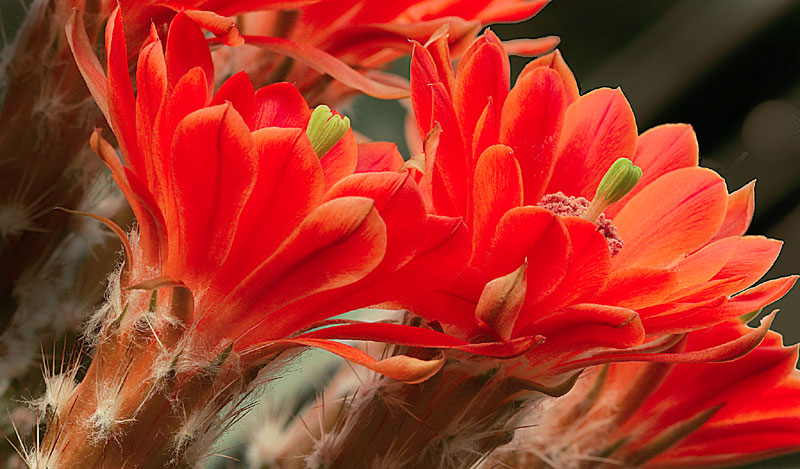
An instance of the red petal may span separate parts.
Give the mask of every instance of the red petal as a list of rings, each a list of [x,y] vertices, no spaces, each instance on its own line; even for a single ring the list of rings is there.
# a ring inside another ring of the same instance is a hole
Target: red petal
[[[228,17],[219,15],[211,11],[193,10],[182,10],[184,14],[190,18],[201,27],[209,31],[222,40],[226,45],[236,47],[244,44],[244,40],[240,34],[236,26],[236,22]]]
[[[464,270],[468,254],[469,241],[464,224],[460,220],[428,215],[425,227],[425,236],[413,259],[393,273],[380,276],[379,282],[366,288],[356,285],[352,286],[355,291],[349,291],[336,303],[336,307],[343,311],[391,300],[415,311],[425,318],[444,322],[446,328],[456,324],[461,331],[472,327],[475,305],[483,283],[476,287],[472,285],[467,286],[475,291],[475,301],[459,297],[463,292],[440,292],[435,289],[451,288],[454,281]]]
[[[342,179],[354,173],[356,169],[358,161],[358,148],[352,131],[350,129],[339,142],[319,159],[323,170],[326,187],[331,187]]]
[[[592,347],[601,347],[624,348],[636,346],[642,343],[646,335],[637,312],[624,308],[594,304],[576,304],[537,320],[527,325],[521,332],[530,334],[534,333],[545,337],[545,342],[536,353],[555,352],[572,349],[579,350]]]
[[[490,30],[475,42],[480,45],[472,54],[464,56],[459,65],[456,84],[452,97],[453,105],[457,114],[463,134],[465,147],[472,149],[473,144],[473,135],[482,112],[490,99],[496,103],[504,103],[509,92],[510,76],[510,65],[506,54],[496,37]],[[499,112],[500,108],[494,106],[495,112]],[[499,114],[494,120],[499,122]]]
[[[308,214],[319,204],[323,194],[322,170],[317,156],[301,129],[288,129],[269,127],[255,131],[252,135],[259,164],[256,182],[252,193],[248,199],[240,217],[231,251],[216,281],[224,291],[232,288],[273,253],[276,248],[291,234]]]
[[[421,136],[427,135],[433,127],[433,108],[432,93],[430,85],[440,82],[435,62],[430,52],[419,43],[414,43],[412,53],[412,57],[410,71],[410,81],[411,97],[415,119]]]
[[[354,283],[367,275],[381,262],[386,248],[386,229],[371,199],[359,197],[345,197],[326,202],[310,213],[274,254],[250,274],[224,301],[225,310],[219,314],[206,316],[198,327],[212,336],[226,337],[251,343],[284,337],[319,319],[302,314],[287,315],[275,314],[284,306],[315,294]],[[257,335],[247,333],[263,324]]]
[[[772,267],[780,252],[783,242],[759,236],[747,236],[740,239],[737,248],[723,268],[714,276],[714,280],[743,276],[742,280],[731,287],[730,293],[735,293],[753,284],[765,274]]]
[[[712,241],[730,236],[740,236],[744,234],[749,226],[753,216],[755,203],[754,196],[755,179],[742,188],[728,195],[727,207],[724,220],[717,233],[712,239]]]
[[[358,163],[354,173],[378,172],[383,171],[398,171],[404,162],[402,155],[399,152],[396,144],[389,142],[367,142],[358,144]]]
[[[253,121],[253,116],[255,109],[255,90],[247,74],[243,71],[233,75],[224,82],[213,97],[210,103],[211,106],[230,102],[237,111],[252,130],[257,130],[250,125]]]
[[[242,119],[230,105],[221,105],[197,111],[186,117],[176,129],[172,152],[172,170],[178,232],[170,240],[168,264],[163,275],[175,277],[187,283],[194,292],[203,287],[213,278],[226,258],[233,241],[240,214],[254,186],[258,162],[249,130]]]
[[[685,288],[691,287],[711,280],[724,266],[731,258],[740,243],[740,238],[736,237],[730,237],[723,240],[709,243],[680,261],[672,269],[678,276],[678,286]]]
[[[425,237],[414,259],[397,272],[397,277],[407,283],[408,287],[399,292],[394,285],[395,294],[400,294],[405,304],[416,306],[415,311],[427,319],[441,321],[446,324],[457,325],[464,331],[472,327],[476,303],[438,292],[419,294],[419,291],[427,291],[448,285],[463,271],[468,259],[470,243],[466,227],[461,220],[444,217],[429,215],[425,227]]]
[[[433,183],[431,188],[433,201],[437,214],[451,216],[465,216],[471,177],[468,164],[469,155],[466,150],[456,114],[444,87],[441,83],[431,84],[431,91],[433,103],[432,119],[441,125],[441,131],[435,156],[432,179]]]
[[[79,70],[92,96],[108,122],[110,121],[108,102],[107,79],[99,60],[95,54],[94,49],[87,35],[83,19],[78,9],[74,9],[66,25],[66,34],[68,43],[76,61]]]
[[[492,342],[476,344],[470,344],[458,338],[427,329],[403,325],[382,323],[360,323],[358,324],[340,325],[317,330],[298,336],[298,339],[313,338],[320,338],[332,340],[365,340],[416,347],[430,348],[453,349],[495,358],[511,358],[526,353],[541,342],[541,337],[524,337],[502,342]]]
[[[108,91],[110,122],[116,136],[126,163],[135,173],[140,174],[143,169],[143,163],[136,131],[136,107],[127,58],[127,48],[120,9],[116,8],[109,19],[106,31],[106,45],[108,56]]]
[[[553,171],[555,161],[556,143],[562,127],[565,111],[565,99],[563,86],[560,77],[555,71],[545,68],[537,68],[534,72],[523,78],[519,79],[503,105],[500,127],[500,142],[510,146],[514,151],[521,168],[526,205],[534,205],[545,193],[545,189]]]
[[[481,295],[475,311],[476,322],[484,324],[491,329],[496,336],[504,341],[511,340],[514,327],[525,298],[527,286],[527,264],[523,264],[520,268],[508,275],[494,279],[487,283]]]
[[[174,205],[173,188],[171,177],[172,171],[169,157],[176,129],[180,121],[193,112],[202,109],[206,104],[206,77],[201,68],[196,67],[183,76],[175,86],[160,109],[156,118],[155,135],[152,141],[151,152],[146,160],[148,167],[147,172],[149,185],[160,206],[165,210],[165,217],[174,221],[177,217],[167,215],[175,209]],[[171,226],[168,230],[172,231],[175,227]]]
[[[553,292],[567,274],[572,254],[572,246],[567,228],[559,217],[542,208],[525,206],[511,210],[503,216],[497,226],[488,261],[484,270],[490,278],[502,276],[514,271],[527,260],[530,265],[528,272],[527,301],[536,301]]]
[[[207,82],[207,96],[211,95],[213,91],[214,77],[214,68],[208,44],[200,28],[185,14],[181,12],[176,15],[171,24],[168,33],[165,56],[167,67],[167,73],[170,87],[174,87],[183,76],[198,65],[204,72]]]
[[[473,165],[472,169],[474,172],[474,165],[482,152],[499,141],[500,122],[496,110],[497,107],[492,99],[490,99],[480,115],[475,126],[475,130],[472,142],[472,153],[471,151]]]
[[[430,38],[425,45],[426,50],[429,52],[438,73],[438,81],[445,85],[448,95],[452,95],[455,82],[454,74],[451,62],[450,49],[448,42],[449,34],[448,35],[450,24],[445,24],[432,34]]]
[[[155,29],[153,29],[148,43],[143,46],[140,53],[136,73],[137,90],[136,105],[136,128],[141,145],[141,151],[151,157],[158,154],[158,146],[151,140],[155,138],[157,116],[166,96],[167,84],[166,66],[162,46]],[[138,162],[137,172],[144,173],[143,177],[149,182],[157,180],[159,176],[152,173],[153,165]]]
[[[547,36],[533,39],[528,38],[503,41],[503,46],[507,54],[524,57],[537,57],[552,51],[560,44],[561,40],[559,36]]]
[[[167,233],[163,216],[156,202],[137,176],[124,167],[113,147],[100,136],[100,130],[95,130],[90,139],[90,144],[93,150],[103,161],[109,169],[115,182],[129,203],[139,225],[140,243],[145,260],[149,262],[158,262],[163,258],[162,254],[167,242]]]
[[[616,353],[597,355],[593,357],[580,359],[565,363],[555,371],[564,372],[576,369],[605,363],[639,361],[673,363],[696,363],[729,361],[741,357],[751,351],[762,341],[769,330],[776,313],[772,313],[764,318],[760,326],[744,335],[728,342],[707,348],[687,352],[667,353]]]
[[[378,361],[362,351],[344,344],[323,339],[302,339],[298,338],[274,341],[248,349],[243,352],[245,360],[252,360],[257,361],[260,357],[271,356],[277,353],[298,346],[307,346],[327,350],[351,362],[365,367],[393,379],[411,384],[422,382],[436,374],[444,364],[445,359],[424,360],[403,355],[397,355]]]
[[[591,302],[606,284],[611,263],[609,250],[605,239],[595,224],[579,218],[571,217],[563,217],[562,221],[569,234],[571,246],[571,258],[568,269],[562,282],[544,298],[530,297],[526,298],[525,321],[522,314],[518,325],[524,327],[526,323],[540,316],[561,309],[569,304]],[[560,265],[539,264],[530,258],[529,263],[532,267],[536,265],[538,270],[552,269],[560,273],[564,267]],[[543,246],[542,250],[549,248]]]
[[[533,60],[526,65],[520,73],[517,79],[518,82],[525,76],[529,74],[539,67],[546,67],[554,70],[560,75],[564,89],[566,107],[569,106],[579,98],[579,92],[576,80],[571,70],[564,60],[559,50],[556,50],[551,53]]]
[[[655,305],[663,301],[675,290],[678,280],[678,275],[671,271],[646,267],[635,267],[614,272],[610,276],[607,284],[596,300],[599,303],[634,309]]]
[[[666,124],[651,129],[643,133],[638,139],[638,143],[633,163],[641,168],[643,173],[642,177],[634,189],[622,199],[604,211],[606,217],[613,218],[621,210],[624,205],[645,187],[662,175],[674,170],[686,167],[693,167],[698,165],[699,155],[698,145],[695,134],[691,126],[684,124]]]
[[[702,306],[677,313],[663,314],[658,316],[643,318],[649,334],[660,334],[680,333],[707,327],[726,320],[733,319],[748,313],[758,311],[781,298],[790,290],[797,280],[796,275],[769,281],[736,295],[722,305],[706,307]]]
[[[425,224],[426,216],[424,205],[415,183],[409,173],[384,172],[380,173],[362,173],[347,177],[332,187],[325,195],[325,201],[341,197],[356,196],[372,199],[379,214],[386,226],[387,246],[380,268],[392,271],[405,264],[413,258],[422,241],[420,229]]]
[[[546,193],[554,193],[560,191],[569,196],[582,196],[591,200],[600,181],[613,162],[622,157],[633,158],[637,140],[637,131],[634,115],[625,97],[619,89],[600,88],[581,97],[567,109],[564,119],[564,125],[558,145],[556,165]]]
[[[496,145],[489,148],[479,157],[475,171],[473,194],[473,210],[471,223],[473,251],[470,265],[482,267],[486,262],[497,225],[504,214],[513,208],[521,206],[523,198],[522,183],[519,166],[510,148],[503,145]]]
[[[684,168],[666,174],[650,184],[626,204],[613,221],[625,244],[622,250],[614,259],[615,266],[644,266],[661,267],[669,265],[681,256],[705,244],[717,231],[723,220],[727,195],[724,180],[713,171],[703,168]]]
[[[534,1],[516,2],[496,1],[491,3],[488,7],[482,10],[476,17],[485,23],[504,22],[518,22],[529,18],[537,14],[550,0],[532,0]]]
[[[250,127],[255,130],[265,127],[292,127],[305,129],[310,118],[311,112],[305,100],[298,90],[290,83],[281,82],[269,85],[256,91],[255,100],[255,110]]]

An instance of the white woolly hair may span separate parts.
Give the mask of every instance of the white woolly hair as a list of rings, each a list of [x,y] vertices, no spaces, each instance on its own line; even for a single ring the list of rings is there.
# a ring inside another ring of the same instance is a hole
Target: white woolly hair
[[[45,386],[45,391],[43,395],[37,399],[33,400],[30,404],[44,415],[53,414],[61,416],[66,409],[68,402],[73,396],[78,385],[76,378],[79,368],[78,363],[71,363],[67,365],[65,371],[63,364],[60,372],[55,373],[55,359],[51,370],[46,364],[43,367],[43,379]],[[66,357],[61,358],[65,361]]]

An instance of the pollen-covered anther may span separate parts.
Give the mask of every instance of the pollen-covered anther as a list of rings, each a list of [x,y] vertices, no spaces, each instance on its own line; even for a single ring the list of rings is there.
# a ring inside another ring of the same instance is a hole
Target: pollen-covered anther
[[[350,128],[350,122],[349,118],[333,111],[327,105],[319,105],[314,110],[310,118],[306,132],[313,148],[318,157],[322,157],[341,140]]]
[[[542,198],[537,205],[548,210],[556,215],[582,217],[587,211],[591,204],[586,198],[567,196],[561,192],[546,195]],[[618,254],[624,245],[623,241],[619,235],[617,228],[613,225],[611,220],[607,218],[602,213],[592,220],[598,228],[600,232],[606,239],[611,256]]]

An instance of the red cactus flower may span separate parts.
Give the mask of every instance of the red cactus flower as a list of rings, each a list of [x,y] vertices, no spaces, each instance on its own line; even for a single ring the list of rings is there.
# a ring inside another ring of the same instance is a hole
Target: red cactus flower
[[[711,170],[698,167],[697,144],[691,126],[661,125],[638,136],[634,115],[620,90],[602,88],[580,96],[573,76],[557,51],[534,61],[522,71],[513,89],[509,89],[509,62],[501,42],[489,31],[471,45],[454,74],[441,36],[424,46],[416,43],[410,72],[414,115],[420,135],[439,138],[436,146],[429,144],[423,187],[433,214],[464,217],[472,239],[472,253],[468,268],[451,288],[415,300],[415,312],[445,325],[445,329],[464,338],[486,341],[541,335],[547,340],[530,354],[530,376],[557,373],[618,359],[681,360],[681,354],[653,354],[654,348],[664,348],[671,336],[703,328],[760,309],[784,295],[797,277],[775,280],[747,289],[767,271],[779,253],[781,242],[756,236],[743,236],[753,210],[753,184],[729,195],[723,179]],[[706,359],[737,356],[759,340],[709,353]],[[767,325],[752,334],[765,334]]]
[[[385,78],[374,72],[411,51],[411,40],[424,41],[438,30],[444,28],[450,49],[457,55],[461,53],[484,25],[499,22],[519,21],[534,16],[546,5],[547,1],[501,0],[468,5],[463,2],[443,1],[439,0],[391,2],[345,2],[325,0],[301,7],[292,14],[285,11],[267,11],[244,16],[241,22],[241,31],[246,34],[247,41],[269,51],[289,55],[301,63],[290,66],[279,60],[263,60],[274,55],[255,53],[244,48],[238,52],[244,54],[235,64],[258,63],[254,79],[265,82],[277,74],[296,84],[303,94],[320,101],[329,102],[351,94],[354,89],[379,97],[402,97],[399,93],[388,88],[364,87],[335,67],[335,62],[325,57],[333,57],[355,69],[373,71],[366,76],[386,82]],[[509,44],[517,53],[538,55],[550,50],[558,44],[558,38],[516,40]],[[320,73],[334,75],[344,86],[329,86]],[[390,75],[387,83],[398,83]]]
[[[402,295],[401,304],[447,333],[490,349],[518,349],[520,356],[501,360],[448,351],[448,362],[434,379],[412,386],[383,381],[359,397],[364,400],[312,457],[328,467],[361,467],[359,461],[382,461],[401,467],[471,467],[512,436],[526,405],[538,411],[545,393],[555,397],[569,392],[584,368],[613,361],[714,362],[738,358],[757,346],[767,333],[773,316],[768,316],[759,328],[736,335],[717,334],[714,326],[762,308],[782,296],[796,282],[793,276],[746,289],[766,272],[778,254],[780,242],[756,236],[743,236],[752,215],[753,185],[729,195],[724,180],[711,170],[698,167],[697,143],[689,125],[666,125],[638,135],[633,113],[620,90],[598,89],[580,97],[574,78],[557,52],[534,61],[522,72],[514,88],[509,90],[509,62],[502,43],[489,31],[464,52],[456,72],[451,68],[445,36],[437,35],[425,46],[415,44],[411,67],[413,117],[423,141],[420,156],[411,160],[431,213],[465,219],[472,242],[469,265],[450,286],[424,295]],[[712,336],[696,348],[682,349],[675,347],[691,331]],[[319,338],[357,331],[360,325],[343,325],[317,331]]]
[[[122,0],[120,3],[130,44],[137,46],[144,40],[150,23],[165,24],[180,10],[227,44],[237,46],[246,43],[259,48],[224,48],[219,51],[218,65],[229,75],[247,67],[253,80],[260,85],[284,80],[294,83],[310,101],[332,103],[358,91],[377,97],[390,99],[408,96],[407,83],[397,77],[383,75],[375,71],[410,52],[410,40],[423,40],[441,28],[447,29],[450,46],[456,51],[461,50],[473,39],[483,25],[504,21],[517,21],[534,16],[550,0],[495,0],[472,5],[446,0],[435,0],[392,2],[347,2],[324,0],[265,1],[239,0],[230,2],[186,0],[177,2],[157,0],[140,1]],[[535,40],[524,39],[509,42],[509,47],[520,54],[537,55],[553,49],[559,41],[554,36]],[[238,14],[236,20],[227,17]],[[330,76],[338,81],[330,83]]]
[[[795,367],[798,358],[797,347],[783,347],[779,333],[769,332],[761,344],[742,358],[727,363],[675,364],[613,364],[606,369],[594,368],[570,394],[557,401],[537,427],[518,432],[514,443],[496,453],[498,459],[513,466],[537,467],[542,461],[537,454],[556,464],[571,467],[593,458],[601,458],[611,467],[677,468],[684,467],[725,467],[738,465],[800,450],[800,373]],[[705,350],[747,335],[751,331],[735,320],[689,334],[674,348],[689,353]]]
[[[138,224],[129,241],[119,227],[103,219],[123,240],[126,262],[111,288],[110,301],[95,322],[96,350],[87,374],[52,421],[40,453],[59,466],[116,467],[156,464],[172,465],[198,459],[193,443],[220,433],[264,365],[280,366],[279,354],[297,347],[320,347],[401,381],[414,382],[428,378],[442,366],[443,358],[421,359],[397,355],[379,362],[359,350],[321,336],[312,329],[338,322],[325,320],[340,313],[388,300],[398,285],[422,291],[449,281],[464,267],[466,247],[465,229],[460,220],[427,214],[413,178],[407,170],[357,173],[359,153],[377,170],[376,156],[384,157],[387,148],[373,145],[357,149],[347,120],[322,105],[312,112],[296,89],[284,82],[255,90],[245,74],[233,75],[212,97],[213,69],[208,43],[199,27],[182,12],[172,20],[164,47],[155,29],[139,51],[134,94],[121,13],[116,9],[106,29],[107,73],[99,66],[77,13],[68,27],[68,37],[83,77],[115,134],[123,159],[96,131],[90,141],[132,207]],[[501,356],[516,352],[513,347],[488,349],[445,334],[393,324],[356,324],[357,328],[335,338],[393,341],[414,346],[453,348]]]

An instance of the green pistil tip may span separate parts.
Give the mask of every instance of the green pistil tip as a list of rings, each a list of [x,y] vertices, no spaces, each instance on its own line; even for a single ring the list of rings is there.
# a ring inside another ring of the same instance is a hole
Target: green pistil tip
[[[611,166],[599,184],[595,196],[590,205],[582,216],[582,218],[593,221],[597,219],[608,206],[620,200],[634,188],[642,177],[642,172],[641,168],[634,165],[631,160],[624,158],[618,158]]]
[[[312,147],[317,155],[320,158],[328,152],[346,133],[350,127],[350,122],[349,118],[333,112],[327,105],[319,105],[313,110],[307,129],[307,134],[310,140]]]

